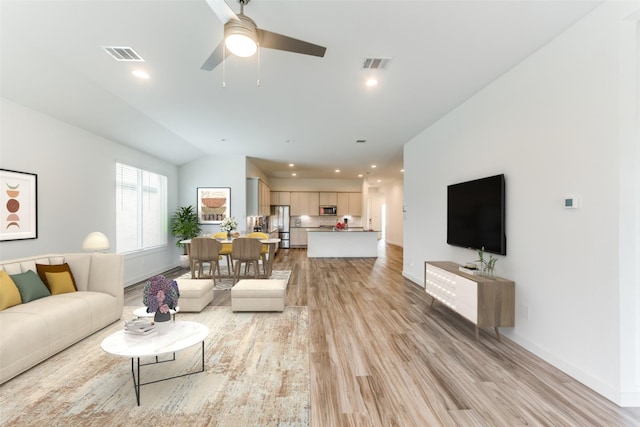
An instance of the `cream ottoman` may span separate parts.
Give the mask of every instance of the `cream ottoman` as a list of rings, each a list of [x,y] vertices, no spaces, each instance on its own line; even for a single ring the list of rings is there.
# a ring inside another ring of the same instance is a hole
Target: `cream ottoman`
[[[232,311],[283,311],[285,306],[285,300],[287,284],[288,280],[252,279],[239,280],[231,290],[231,303]]]
[[[214,284],[212,279],[176,279],[180,293],[179,304],[180,312],[201,312],[214,298]]]

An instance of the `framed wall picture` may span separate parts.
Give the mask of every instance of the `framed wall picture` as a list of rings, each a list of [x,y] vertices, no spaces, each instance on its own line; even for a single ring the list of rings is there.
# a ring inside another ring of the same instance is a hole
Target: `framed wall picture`
[[[199,187],[197,190],[197,211],[200,224],[219,224],[226,218],[231,215],[231,202],[230,193],[231,189],[227,187]]]
[[[0,241],[31,239],[37,238],[37,174],[0,169]]]

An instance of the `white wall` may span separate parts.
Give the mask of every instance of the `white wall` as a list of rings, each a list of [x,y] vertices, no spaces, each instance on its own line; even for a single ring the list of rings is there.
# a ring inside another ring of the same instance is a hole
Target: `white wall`
[[[231,187],[231,216],[235,217],[240,227],[246,224],[246,190],[247,164],[245,156],[235,155],[216,155],[202,158],[179,167],[179,206],[191,205],[197,210],[197,187]],[[219,225],[206,224],[201,226],[203,230],[209,233],[219,232]],[[239,232],[244,233],[245,229],[240,229]]]
[[[50,253],[81,252],[83,238],[92,231],[100,231],[106,234],[111,243],[111,251],[115,251],[116,222],[115,217],[115,162],[121,162],[168,176],[168,203],[170,212],[177,199],[177,167],[30,109],[2,98],[0,102],[0,168],[35,173],[38,177],[38,239],[0,242],[0,258],[7,259]],[[125,284],[134,283],[178,265],[178,249],[171,244],[171,238],[167,230],[169,243],[166,248],[125,256]]]
[[[621,78],[622,57],[629,53],[621,45],[621,35],[628,22],[622,20],[638,8],[638,3],[612,2],[602,6],[408,143],[404,152],[406,217],[404,239],[404,276],[422,285],[424,260],[474,261],[475,252],[446,245],[446,185],[500,173],[506,174],[507,198],[507,257],[499,257],[496,272],[516,281],[516,327],[503,330],[506,335],[620,405],[640,406],[638,368],[640,341],[638,290],[638,208],[640,165],[625,158],[637,159],[637,138],[621,137],[622,97],[637,96],[636,81]],[[580,195],[581,209],[563,209],[563,195]],[[621,301],[628,305],[621,311]]]
[[[398,246],[403,246],[404,216],[402,209],[403,209],[404,197],[403,180],[398,180],[384,186],[381,189],[385,196],[386,216],[385,241],[389,243]]]

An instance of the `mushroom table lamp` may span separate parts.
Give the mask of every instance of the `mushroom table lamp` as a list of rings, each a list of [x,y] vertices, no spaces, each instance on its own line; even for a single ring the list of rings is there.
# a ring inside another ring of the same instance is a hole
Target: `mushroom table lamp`
[[[103,233],[99,232],[92,232],[84,239],[82,247],[84,251],[96,251],[94,252],[104,251],[110,248],[110,244],[108,238]]]

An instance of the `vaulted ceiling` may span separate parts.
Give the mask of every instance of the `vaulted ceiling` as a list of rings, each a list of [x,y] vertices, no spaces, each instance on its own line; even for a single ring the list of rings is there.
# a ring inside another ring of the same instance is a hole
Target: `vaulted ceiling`
[[[601,1],[492,1],[252,0],[243,10],[259,27],[327,47],[324,58],[262,48],[254,58],[228,57],[224,64],[209,72],[199,69],[223,37],[223,24],[204,0],[53,1],[1,0],[1,93],[4,97],[100,135],[179,165],[210,155],[247,155],[271,177],[287,178],[295,170],[298,178],[355,178],[362,173],[370,185],[402,178],[402,145],[528,56],[597,6]],[[117,62],[104,51],[103,46],[131,46],[146,62]],[[362,70],[364,58],[391,58],[385,70]],[[141,81],[130,73],[136,68],[146,70],[151,79]],[[365,87],[365,79],[373,75],[380,81],[376,87]],[[239,13],[238,2],[228,0],[229,7]]]

